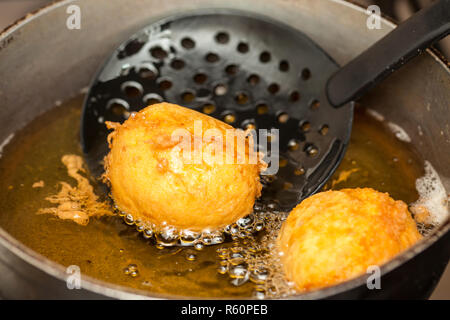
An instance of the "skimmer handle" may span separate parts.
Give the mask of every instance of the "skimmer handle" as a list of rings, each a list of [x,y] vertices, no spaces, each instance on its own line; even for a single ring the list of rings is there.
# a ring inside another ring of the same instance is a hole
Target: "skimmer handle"
[[[442,38],[450,33],[450,0],[441,0],[424,9],[423,9],[400,25],[371,47],[337,71],[328,81],[326,90],[329,101],[333,106],[338,107],[358,98],[408,61],[418,55],[434,42]]]

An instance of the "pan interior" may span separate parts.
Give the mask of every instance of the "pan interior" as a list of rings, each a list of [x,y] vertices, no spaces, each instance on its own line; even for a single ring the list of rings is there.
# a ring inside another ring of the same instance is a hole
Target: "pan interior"
[[[91,170],[97,177],[103,173],[102,160],[107,152],[107,131],[104,121],[123,122],[132,112],[137,111],[148,105],[164,101],[178,104],[212,116],[228,123],[236,128],[279,129],[278,148],[270,148],[271,144],[261,143],[258,148],[278,161],[280,167],[276,175],[269,177],[270,182],[263,191],[262,201],[276,201],[280,208],[290,210],[304,198],[316,191],[323,185],[334,171],[345,150],[350,134],[353,106],[349,104],[336,110],[329,105],[324,90],[327,79],[338,67],[329,56],[299,31],[269,19],[231,11],[208,12],[168,18],[150,25],[134,35],[114,52],[95,79],[87,97],[82,118],[82,144]]]
[[[66,267],[73,265],[79,266],[82,273],[107,282],[145,291],[149,296],[156,293],[187,297],[254,297],[255,284],[249,280],[237,286],[232,283],[230,277],[217,271],[222,264],[216,249],[233,246],[232,242],[214,246],[205,246],[201,252],[191,248],[168,248],[161,250],[117,217],[106,217],[91,220],[87,226],[80,226],[69,220],[61,220],[51,215],[37,215],[38,210],[53,205],[44,198],[59,193],[62,181],[76,186],[76,181],[67,175],[67,169],[61,162],[62,155],[71,154],[82,155],[78,137],[78,120],[81,114],[83,96],[73,99],[37,118],[23,130],[16,133],[10,143],[5,146],[0,161],[0,200],[0,226],[14,237],[33,250]],[[336,189],[347,187],[370,187],[390,194],[394,198],[410,203],[416,201],[418,197],[415,187],[415,180],[423,174],[423,160],[418,157],[411,144],[398,140],[388,127],[366,114],[364,108],[357,108],[352,136],[348,150],[340,166],[326,187]],[[348,171],[354,171],[347,179],[340,179]],[[43,187],[33,187],[34,183],[44,181]],[[264,232],[259,232],[258,237],[264,236]],[[90,182],[95,184],[95,178]]]

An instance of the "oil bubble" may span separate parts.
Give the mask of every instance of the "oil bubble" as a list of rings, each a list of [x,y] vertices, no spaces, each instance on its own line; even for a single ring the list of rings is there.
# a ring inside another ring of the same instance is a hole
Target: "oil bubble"
[[[128,275],[134,278],[135,277],[139,276],[139,273],[138,268],[136,264],[130,264],[125,268],[123,270],[124,274]]]
[[[197,258],[197,254],[191,250],[188,250],[186,253],[186,260],[191,261],[195,261]]]
[[[233,240],[232,244],[225,247],[218,248],[216,251],[219,261],[219,265],[217,271],[220,274],[227,274],[232,285],[239,286],[249,282],[254,285],[253,296],[258,299],[286,297],[294,292],[292,285],[286,281],[277,248],[276,243],[277,236],[283,222],[286,218],[288,213],[280,211],[277,203],[273,202],[267,203],[257,203],[256,209],[252,217],[254,221],[246,220],[246,216],[227,229]],[[262,231],[263,233],[258,235],[254,231]],[[249,224],[253,227],[248,228]]]

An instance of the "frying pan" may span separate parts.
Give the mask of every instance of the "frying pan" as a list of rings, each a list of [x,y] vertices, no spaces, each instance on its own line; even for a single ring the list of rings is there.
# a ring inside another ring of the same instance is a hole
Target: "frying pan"
[[[152,22],[174,14],[191,10],[224,8],[241,10],[271,17],[300,30],[328,52],[337,63],[343,65],[395,27],[383,18],[381,29],[370,30],[365,27],[367,16],[364,9],[343,1],[316,0],[276,1],[267,0],[213,1],[199,0],[189,1],[173,0],[162,2],[154,0],[136,1],[104,0],[92,1],[61,1],[40,11],[6,30],[0,37],[0,86],[0,142],[38,115],[52,107],[55,101],[67,99],[86,87],[103,58],[131,34]],[[375,110],[404,128],[422,157],[430,161],[442,178],[446,188],[450,187],[445,177],[450,177],[448,162],[450,155],[450,133],[448,116],[450,96],[450,74],[447,64],[431,51],[427,51],[363,98],[361,104]],[[363,276],[340,285],[294,297],[299,299],[314,298],[425,298],[430,295],[449,259],[449,237],[450,222],[446,221],[424,240],[382,267],[382,290],[368,290]],[[133,298],[149,298],[168,297],[117,287],[85,276],[82,281],[82,290],[66,290],[64,268],[29,250],[4,231],[0,229],[0,271],[3,276],[0,291],[4,298],[89,298],[98,297]],[[65,28],[67,16],[66,9],[69,4],[79,4],[82,14],[81,30],[69,30]]]

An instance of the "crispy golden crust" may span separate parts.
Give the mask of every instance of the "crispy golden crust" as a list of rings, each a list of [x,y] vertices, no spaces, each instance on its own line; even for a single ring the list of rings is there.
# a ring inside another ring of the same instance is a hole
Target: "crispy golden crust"
[[[203,114],[172,104],[162,103],[147,107],[128,119],[123,125],[108,123],[109,127],[115,129],[108,138],[111,151],[105,159],[105,177],[110,183],[113,198],[119,209],[132,215],[136,219],[159,226],[168,225],[181,229],[200,231],[206,229],[217,229],[232,223],[251,212],[256,198],[260,196],[261,186],[259,179],[259,174],[262,167],[261,163],[251,164],[226,164],[201,162],[188,164],[184,161],[178,142],[172,139],[172,133],[179,128],[189,132],[189,138],[194,142],[194,121],[201,120],[203,135],[207,129],[215,129],[224,134],[227,129],[235,130],[231,126]],[[234,156],[248,156],[248,154],[236,147]],[[210,144],[202,145],[202,152],[205,153]]]
[[[297,290],[304,291],[330,286],[358,276],[366,272],[367,268],[372,265],[381,265],[419,240],[421,236],[404,202],[392,200],[387,193],[383,193],[367,188],[363,188],[324,192],[311,196],[299,204],[290,214],[283,226],[278,241],[282,254],[283,266],[287,279],[294,282]]]

